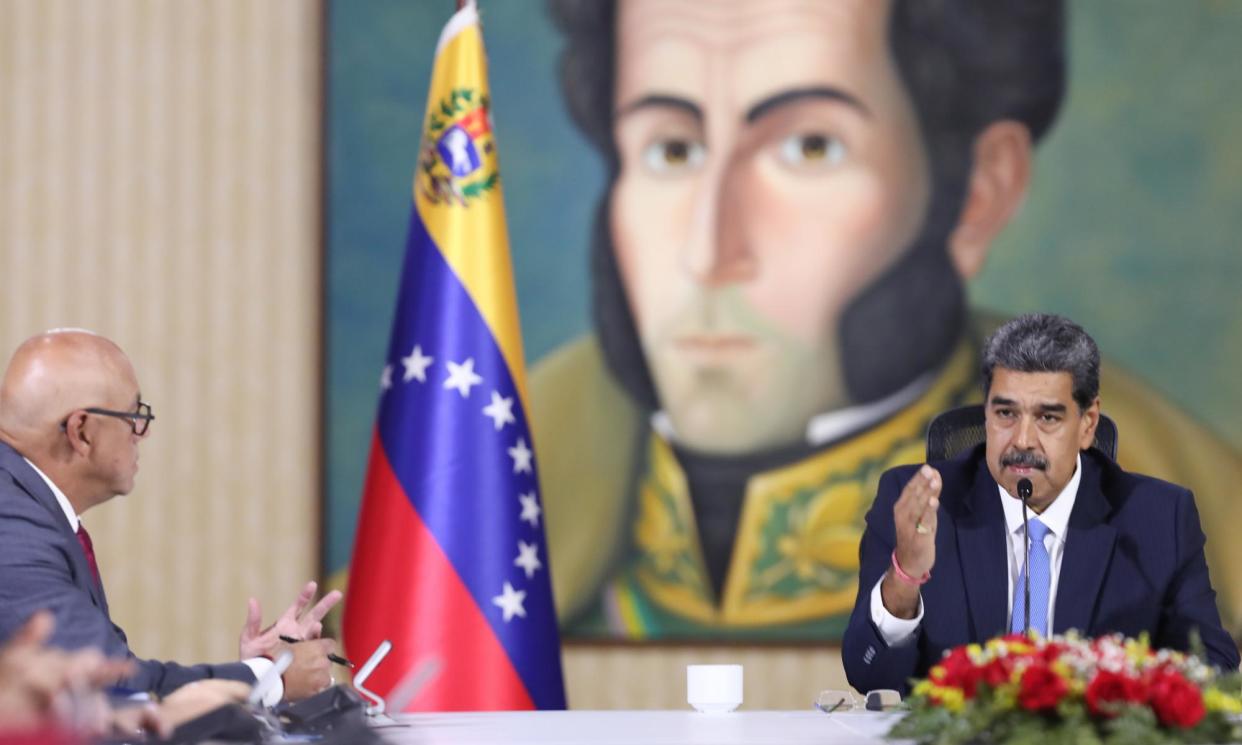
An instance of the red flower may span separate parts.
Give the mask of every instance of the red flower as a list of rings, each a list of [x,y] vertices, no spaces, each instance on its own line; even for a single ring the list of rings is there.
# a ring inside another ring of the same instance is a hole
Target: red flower
[[[1046,663],[1050,664],[1059,659],[1062,654],[1066,649],[1065,645],[1055,642],[1048,642],[1036,654]]]
[[[965,647],[959,647],[954,649],[941,660],[940,667],[944,670],[943,675],[935,676],[935,682],[941,685],[953,686],[962,690],[965,698],[970,699],[975,696],[977,686],[981,676],[981,669],[973,663],[968,654]]]
[[[1053,709],[1066,694],[1068,689],[1065,681],[1044,663],[1037,662],[1028,666],[1021,676],[1018,696],[1018,704],[1029,711],[1043,711]]]
[[[992,688],[996,688],[1009,682],[1012,672],[1012,664],[1008,657],[997,657],[986,664],[981,671],[981,680]]]
[[[1206,714],[1200,690],[1180,673],[1171,669],[1162,669],[1153,674],[1150,683],[1150,697],[1151,705],[1161,723],[1169,727],[1191,728],[1200,722]]]
[[[1087,705],[1093,715],[1110,718],[1117,714],[1116,707],[1108,705],[1120,702],[1142,703],[1146,701],[1147,693],[1143,682],[1132,677],[1116,672],[1100,670],[1089,684],[1084,694]]]

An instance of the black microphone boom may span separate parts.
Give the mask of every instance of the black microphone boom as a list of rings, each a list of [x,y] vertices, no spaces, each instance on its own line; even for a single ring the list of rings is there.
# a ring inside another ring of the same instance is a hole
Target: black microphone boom
[[[1024,586],[1024,634],[1029,636],[1030,628],[1030,578],[1029,574],[1030,544],[1028,514],[1028,502],[1032,494],[1033,488],[1031,481],[1026,478],[1021,478],[1017,484],[1018,495],[1022,501],[1023,509],[1023,519],[1025,555],[1023,568]]]

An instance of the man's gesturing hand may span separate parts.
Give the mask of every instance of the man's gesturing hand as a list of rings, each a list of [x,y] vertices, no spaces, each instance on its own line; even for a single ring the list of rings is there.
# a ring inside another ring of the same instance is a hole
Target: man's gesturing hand
[[[283,645],[279,637],[282,635],[297,639],[316,639],[322,634],[322,619],[343,597],[341,593],[335,590],[329,593],[311,607],[318,585],[312,581],[306,584],[293,604],[271,626],[261,629],[262,615],[258,599],[250,598],[248,603],[247,618],[239,639],[239,654],[241,659],[248,659],[265,655],[275,656],[276,650]]]
[[[935,535],[937,524],[937,513],[942,485],[940,474],[929,465],[923,465],[907,484],[894,507],[894,520],[896,531],[896,550],[898,562],[907,575],[918,577],[931,570],[935,561]]]
[[[937,513],[942,485],[941,475],[929,465],[923,465],[905,486],[893,509],[896,538],[895,558],[905,575],[918,578],[930,571],[935,563],[935,536],[937,524]],[[891,567],[884,579],[881,589],[885,609],[899,618],[913,618],[917,616],[919,596],[918,587],[897,577],[895,572]]]

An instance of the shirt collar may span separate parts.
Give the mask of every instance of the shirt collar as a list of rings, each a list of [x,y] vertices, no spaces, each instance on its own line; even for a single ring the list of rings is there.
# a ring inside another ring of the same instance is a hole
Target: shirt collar
[[[27,458],[23,457],[27,464],[39,475],[49,488],[55,497],[59,505],[63,511],[72,531],[77,534],[79,526],[79,517],[70,502],[64,494],[52,481],[49,477],[45,474],[32,462]]]
[[[1080,483],[1082,471],[1081,453],[1076,459],[1075,471],[1072,478],[1044,512],[1037,516],[1032,512],[1028,513],[1032,519],[1037,517],[1058,540],[1064,540]],[[1021,534],[1023,525],[1021,500],[1011,497],[998,483],[998,492],[1000,496],[1009,534]]]

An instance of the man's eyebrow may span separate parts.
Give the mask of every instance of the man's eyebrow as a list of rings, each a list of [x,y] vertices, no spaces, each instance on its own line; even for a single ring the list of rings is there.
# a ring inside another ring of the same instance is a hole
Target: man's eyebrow
[[[689,99],[678,96],[666,94],[649,94],[630,103],[619,109],[614,115],[614,119],[619,119],[637,110],[648,108],[673,108],[688,114],[700,122],[704,119],[702,108],[695,102]]]
[[[1034,408],[1041,413],[1063,413],[1068,410],[1065,404],[1057,402],[1039,403]],[[1012,407],[1017,405],[1016,401],[998,395],[992,397],[989,401],[989,406],[1008,406]]]
[[[857,97],[842,89],[830,86],[816,86],[789,89],[772,95],[758,102],[748,110],[745,117],[746,123],[752,124],[775,109],[806,99],[825,99],[843,103],[853,108],[859,113],[868,118],[872,116],[871,112]]]

